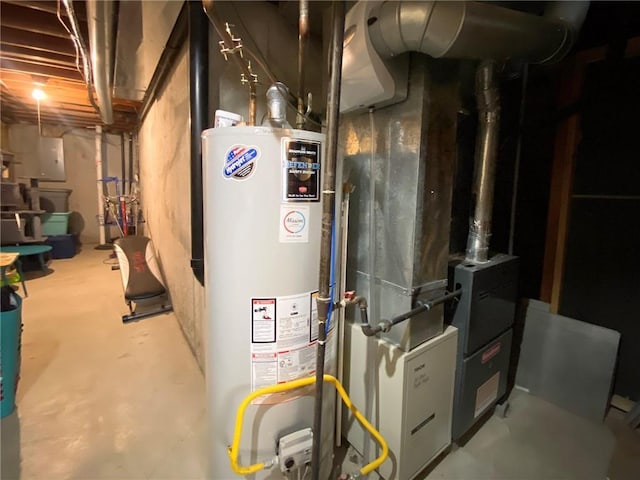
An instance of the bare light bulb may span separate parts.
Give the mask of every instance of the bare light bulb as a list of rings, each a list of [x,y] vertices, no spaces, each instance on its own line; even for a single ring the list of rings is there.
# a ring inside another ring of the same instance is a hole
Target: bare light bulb
[[[38,88],[35,88],[32,92],[32,97],[38,102],[46,98],[46,94],[45,93],[42,89]]]

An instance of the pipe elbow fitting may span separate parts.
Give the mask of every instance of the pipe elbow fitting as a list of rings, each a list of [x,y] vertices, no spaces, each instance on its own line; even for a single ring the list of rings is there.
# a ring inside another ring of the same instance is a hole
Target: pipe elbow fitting
[[[377,328],[379,328],[381,332],[388,333],[391,329],[393,326],[393,325],[390,321],[384,320],[379,323]]]

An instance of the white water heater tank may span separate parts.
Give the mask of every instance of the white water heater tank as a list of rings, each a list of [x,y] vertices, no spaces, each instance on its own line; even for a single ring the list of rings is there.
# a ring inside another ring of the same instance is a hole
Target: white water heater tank
[[[209,129],[203,132],[204,212],[207,329],[206,368],[210,441],[209,455],[212,479],[234,479],[226,449],[232,440],[236,409],[245,396],[255,389],[312,375],[315,370],[317,327],[317,298],[321,228],[321,184],[324,135],[301,130],[248,126]],[[245,416],[239,459],[241,466],[272,459],[277,453],[278,440],[284,436],[313,426],[314,395],[312,386],[306,389],[261,398],[250,405]],[[335,395],[331,386],[326,386],[323,408],[321,477],[328,479],[332,463],[334,428]],[[335,335],[331,331],[327,350],[327,374],[335,370]],[[252,475],[256,480],[282,478],[280,466]]]

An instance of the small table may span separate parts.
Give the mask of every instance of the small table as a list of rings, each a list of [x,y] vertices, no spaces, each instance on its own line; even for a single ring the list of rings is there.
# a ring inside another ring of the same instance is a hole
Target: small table
[[[41,245],[43,244],[36,245],[30,244],[32,245],[20,245],[0,246],[0,252],[18,253],[20,257],[23,256],[38,255],[39,262],[43,271],[46,271],[46,266],[43,254],[52,250],[52,247],[48,245]]]
[[[1,278],[5,285],[9,285],[9,281],[6,275],[7,270],[15,263],[16,264],[21,283],[23,288],[25,297],[28,297],[28,294],[24,280],[24,275],[21,268],[21,265],[18,259],[20,255],[17,253],[4,252],[0,252],[0,262]]]

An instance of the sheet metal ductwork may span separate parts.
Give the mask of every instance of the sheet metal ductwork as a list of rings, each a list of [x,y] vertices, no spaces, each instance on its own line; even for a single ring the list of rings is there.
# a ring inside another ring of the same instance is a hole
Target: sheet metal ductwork
[[[371,40],[377,52],[385,59],[409,51],[421,52],[433,57],[504,60],[514,58],[531,63],[546,63],[560,60],[571,48],[588,10],[589,2],[583,1],[570,2],[566,1],[552,2],[543,17],[521,12],[486,3],[474,2],[403,1],[399,2],[382,2],[372,10],[368,20]]]
[[[113,114],[111,97],[114,47],[114,18],[115,8],[113,0],[87,0],[87,7],[89,38],[93,77],[93,81],[98,101],[102,121],[106,124],[113,124]]]
[[[572,47],[588,11],[589,1],[566,1],[550,2],[544,16],[526,13],[483,2],[415,1],[359,1],[348,12],[346,21],[341,108],[342,113],[364,110],[372,106],[377,108],[402,101],[406,98],[407,72],[405,52],[420,52],[435,58],[448,58],[504,61],[510,59],[532,63],[547,63],[561,60]]]

